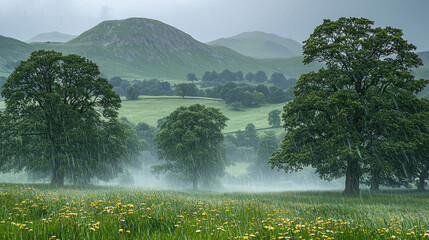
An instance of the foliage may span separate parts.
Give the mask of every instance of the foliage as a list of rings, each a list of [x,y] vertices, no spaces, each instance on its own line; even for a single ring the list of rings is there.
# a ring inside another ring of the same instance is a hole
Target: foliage
[[[267,77],[265,72],[263,71],[258,71],[254,76],[254,81],[255,81],[260,83],[265,82],[267,81]]]
[[[3,86],[6,82],[7,78],[2,76],[0,76],[0,91],[2,91],[3,87]]]
[[[250,72],[248,72],[245,76],[245,80],[249,81],[253,81],[254,79],[254,74]]]
[[[235,73],[227,69],[224,70],[224,71],[218,74],[216,71],[211,71],[213,72],[207,71],[205,72],[202,79],[201,87],[207,87],[216,86],[217,84],[229,82],[239,82],[244,80],[242,71],[235,72]]]
[[[192,180],[194,189],[198,189],[198,182],[202,180],[210,183],[223,174],[226,164],[223,154],[223,135],[221,131],[226,125],[225,123],[228,119],[217,109],[198,104],[195,104],[188,107],[181,107],[172,112],[161,125],[160,131],[155,138],[155,142],[159,149],[159,156],[167,161],[156,169],[163,171],[180,172],[184,177]]]
[[[235,145],[239,147],[251,147],[255,150],[257,149],[258,139],[258,135],[255,128],[254,124],[250,123],[248,124],[247,124],[244,131],[240,130],[235,133]]]
[[[192,82],[193,84],[194,81],[198,81],[198,78],[194,75],[196,74],[190,73],[188,73],[187,76],[187,80]]]
[[[422,62],[414,52],[415,46],[403,39],[401,30],[390,27],[383,28],[379,27],[373,28],[373,22],[363,18],[341,18],[336,21],[326,20],[318,26],[304,43],[304,64],[315,61],[322,62],[327,66],[318,71],[302,75],[294,89],[295,99],[285,105],[283,117],[287,133],[281,147],[270,160],[271,164],[287,171],[297,171],[306,166],[314,167],[322,178],[331,179],[346,176],[345,194],[359,194],[359,181],[378,172],[387,175],[394,174],[391,159],[382,155],[377,147],[385,141],[397,136],[397,132],[385,128],[383,123],[399,124],[401,116],[410,111],[409,106],[400,109],[394,105],[404,94],[420,92],[428,81],[416,80],[410,72],[412,68],[420,66]]]
[[[265,102],[274,103],[282,103],[292,99],[294,95],[289,91],[284,91],[277,87],[273,86],[268,89],[266,86],[261,84],[256,86],[251,85],[243,83],[226,82],[225,84],[219,84],[212,89],[207,89],[204,91],[206,96],[211,97],[217,98],[221,98],[225,100],[227,104],[236,103],[240,103],[246,107],[258,107]]]
[[[257,180],[272,181],[276,178],[278,179],[279,172],[272,169],[271,168],[268,162],[273,152],[275,152],[279,146],[280,141],[278,139],[274,131],[265,131],[258,139],[258,145],[256,154],[257,156],[255,162],[251,166],[249,171],[251,176],[254,176]]]
[[[169,82],[164,81],[160,81],[156,79],[144,80],[143,81],[137,80],[130,81],[123,79],[119,77],[113,77],[108,81],[114,86],[113,90],[121,96],[125,96],[127,88],[131,85],[139,91],[139,95],[156,96],[170,96],[174,95],[174,93]]]
[[[278,72],[274,73],[271,76],[270,82],[274,84],[276,86],[282,89],[286,89],[295,85],[297,80],[295,78],[287,79],[285,77],[283,74],[284,73],[276,73]]]
[[[275,86],[271,86],[269,89],[270,93],[267,100],[270,103],[283,103],[291,100],[294,98],[293,93],[291,88],[290,88],[285,91]]]
[[[149,80],[138,81],[136,80],[133,81],[134,85],[135,86],[140,90],[141,94],[141,95],[154,96],[172,96],[175,94],[174,93],[169,82],[165,81],[160,81],[156,79],[151,79]]]
[[[9,77],[2,92],[6,105],[4,117],[8,120],[1,123],[6,125],[7,132],[2,133],[1,145],[6,144],[3,157],[7,157],[8,161],[1,161],[4,169],[51,172],[51,183],[60,186],[64,184],[64,177],[68,178],[75,183],[88,183],[92,177],[107,180],[121,171],[124,164],[133,162],[134,157],[139,150],[139,146],[133,142],[133,132],[117,120],[118,110],[121,105],[119,96],[112,91],[112,86],[103,78],[99,77],[100,73],[96,64],[82,57],[75,55],[64,56],[60,53],[40,50],[33,52],[28,60],[22,62]]]
[[[273,110],[268,113],[268,124],[273,127],[280,127],[281,122],[280,115],[281,111],[276,109],[277,110]]]
[[[196,85],[192,83],[180,83],[182,84],[178,84],[175,89],[175,94],[176,96],[180,96],[184,98],[186,96],[196,96],[198,92],[198,89]]]
[[[131,85],[126,88],[126,90],[125,95],[127,100],[137,100],[139,95],[140,95],[140,93],[139,89],[138,89],[133,85]]]

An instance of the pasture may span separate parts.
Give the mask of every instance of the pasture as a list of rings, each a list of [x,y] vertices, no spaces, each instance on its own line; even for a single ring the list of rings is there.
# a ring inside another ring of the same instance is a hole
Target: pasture
[[[167,116],[177,108],[181,106],[187,106],[198,103],[203,104],[209,107],[214,107],[219,109],[228,118],[227,125],[223,132],[228,132],[240,130],[244,130],[245,126],[249,123],[253,123],[256,128],[265,128],[269,127],[267,118],[270,111],[277,109],[281,111],[285,103],[277,104],[265,104],[260,107],[254,108],[245,108],[239,111],[235,111],[233,107],[229,106],[223,101],[219,99],[194,97],[189,97],[183,98],[175,96],[170,97],[168,96],[157,97],[143,96],[145,97],[140,96],[138,100],[128,101],[123,99],[121,108],[119,111],[120,117],[125,117],[133,123],[144,122],[152,126],[157,126],[157,120]]]

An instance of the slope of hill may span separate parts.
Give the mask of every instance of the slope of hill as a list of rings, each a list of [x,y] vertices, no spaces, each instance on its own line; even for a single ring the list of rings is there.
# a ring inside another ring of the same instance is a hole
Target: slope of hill
[[[207,70],[223,70],[227,68],[234,71],[241,71],[269,70],[267,66],[262,66],[257,60],[242,55],[223,47],[212,47],[197,41],[187,34],[173,27],[156,20],[136,18],[122,20],[106,21],[99,24],[72,40],[58,47],[60,51],[76,53],[87,57],[99,64],[103,73],[110,76],[119,75],[126,77],[139,77],[143,76],[158,77],[185,77],[187,73],[193,72],[200,75]]]
[[[75,53],[91,59],[99,65],[102,73],[109,77],[117,76],[140,79],[147,78],[170,78],[174,79],[185,78],[188,73],[195,73],[200,78],[205,71],[222,71],[227,68],[232,71],[255,72],[260,70],[264,71],[269,75],[274,72],[281,72],[288,76],[299,77],[300,69],[304,66],[301,62],[281,59],[268,61],[245,56],[223,46],[212,46],[204,44],[194,39],[189,35],[173,27],[156,20],[136,18],[121,20],[106,21],[99,24],[66,43],[39,43],[27,44],[14,39],[15,45],[20,47],[22,54],[14,55],[15,59],[21,60],[26,58],[30,52],[36,49],[44,49],[60,51],[66,54]],[[285,67],[292,72],[283,70],[284,63],[298,65]],[[0,47],[0,59],[5,57],[3,55],[11,56],[11,54],[5,54]],[[11,72],[9,68],[1,67],[0,72]],[[2,66],[7,65],[10,60],[0,62]],[[271,63],[281,61],[277,64]]]
[[[424,65],[429,65],[429,51],[425,51],[423,52],[419,52],[417,53],[419,56],[423,61]]]
[[[212,41],[207,44],[212,45],[218,45],[227,47],[241,54],[255,58],[282,58],[298,56],[302,55],[302,45],[296,41],[292,39],[286,38],[281,37],[274,34],[270,34],[262,32],[245,32],[232,37],[227,38],[223,38]]]
[[[53,32],[45,33],[41,33],[26,41],[26,42],[30,43],[35,42],[66,42],[71,40],[77,36],[75,35],[73,35],[62,33],[55,31]]]
[[[33,50],[33,47],[29,44],[20,41],[12,38],[6,37],[0,35],[0,72],[9,72],[13,70],[16,66],[20,60],[27,58]]]

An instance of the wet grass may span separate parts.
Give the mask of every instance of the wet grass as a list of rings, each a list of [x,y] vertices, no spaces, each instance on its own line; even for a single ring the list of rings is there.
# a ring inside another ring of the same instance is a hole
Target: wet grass
[[[265,128],[269,127],[268,120],[268,113],[273,110],[282,110],[284,103],[278,104],[264,104],[260,107],[252,108],[245,108],[240,111],[236,111],[224,101],[217,99],[193,97],[187,97],[184,99],[180,97],[170,97],[166,96],[156,97],[144,97],[140,96],[138,100],[128,101],[123,99],[122,107],[119,111],[121,117],[126,117],[133,123],[144,122],[152,126],[157,126],[157,120],[167,116],[176,109],[181,106],[187,106],[198,103],[203,104],[209,107],[213,107],[218,108],[219,110],[230,119],[226,122],[227,126],[224,130],[224,132],[228,132],[240,130],[244,130],[248,123],[253,123],[256,128]],[[283,131],[283,128],[280,128],[275,131]]]
[[[358,197],[343,197],[340,192],[332,191],[285,192],[277,193],[223,193],[201,192],[152,191],[130,189],[99,187],[80,187],[68,186],[60,189],[41,184],[26,185],[2,184],[0,188],[0,198],[2,205],[0,209],[0,239],[301,239],[422,239],[429,238],[429,193],[419,194],[404,191],[394,192],[383,191],[375,195],[365,191]]]

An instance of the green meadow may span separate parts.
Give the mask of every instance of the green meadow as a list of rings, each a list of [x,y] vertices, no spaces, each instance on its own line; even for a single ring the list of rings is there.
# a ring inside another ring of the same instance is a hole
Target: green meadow
[[[157,124],[157,120],[167,116],[177,108],[181,106],[187,106],[198,103],[206,105],[206,106],[218,108],[224,115],[228,117],[227,126],[223,131],[226,132],[236,131],[241,129],[243,130],[248,123],[253,123],[257,129],[269,127],[268,122],[268,113],[274,109],[282,110],[284,103],[278,104],[265,104],[260,107],[254,108],[245,108],[241,111],[237,111],[223,101],[219,99],[192,97],[183,98],[174,96],[175,97],[144,97],[140,96],[138,100],[129,101],[123,100],[121,108],[119,112],[121,117],[125,117],[133,123],[144,122],[155,127]]]
[[[409,192],[393,192],[385,191],[375,194],[364,192],[358,197],[343,197],[340,192],[289,192],[267,193],[230,193],[175,191],[154,191],[106,187],[85,187],[67,186],[63,188],[53,188],[48,185],[25,185],[4,184],[0,186],[0,197],[2,205],[0,209],[0,239],[429,239],[429,193],[417,194]]]

